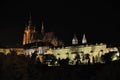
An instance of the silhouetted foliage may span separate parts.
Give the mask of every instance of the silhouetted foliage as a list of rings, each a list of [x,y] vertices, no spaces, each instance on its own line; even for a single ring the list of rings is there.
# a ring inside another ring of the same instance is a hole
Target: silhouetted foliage
[[[112,61],[112,56],[117,52],[111,51],[113,52],[105,53],[105,54],[101,56],[102,61],[106,63],[108,63]]]
[[[31,59],[34,63],[36,61],[37,53],[37,52],[36,50],[34,53],[32,53]]]
[[[0,80],[107,80],[105,79],[113,80],[120,79],[119,75],[120,73],[119,67],[120,65],[120,61],[116,61],[112,62],[109,64],[104,64],[96,63],[98,64],[93,64],[81,65],[83,64],[77,65],[68,65],[69,59],[69,58],[64,59],[60,60],[60,58],[58,61],[60,65],[61,66],[48,66],[45,64],[43,64],[40,62],[38,57],[35,57],[37,56],[33,54],[30,58],[30,56],[23,55],[25,54],[16,55],[14,52],[7,55],[0,53]],[[51,55],[47,56],[43,58],[49,59],[56,59],[55,56]],[[87,59],[89,59],[88,57]]]
[[[0,52],[0,71],[1,73],[1,69],[3,65],[5,58],[6,60],[6,55],[5,54]]]
[[[94,56],[92,57],[93,65],[95,63],[95,59]]]
[[[89,54],[85,54],[85,59],[89,59],[90,55]]]
[[[43,57],[43,63],[45,64],[54,65],[55,63],[55,61],[57,61],[56,57],[52,54],[45,54]]]
[[[59,64],[60,62],[60,66],[67,66],[69,62],[69,60],[71,59],[68,58],[60,60]]]
[[[12,54],[12,52],[8,55],[7,55],[5,59],[4,60],[4,61],[1,72],[2,77],[0,78],[3,80],[9,80],[7,79],[12,80],[28,80],[28,78],[27,75],[28,77],[27,70],[27,66],[28,68],[27,63],[26,57],[19,55],[21,56],[14,54],[14,51]]]

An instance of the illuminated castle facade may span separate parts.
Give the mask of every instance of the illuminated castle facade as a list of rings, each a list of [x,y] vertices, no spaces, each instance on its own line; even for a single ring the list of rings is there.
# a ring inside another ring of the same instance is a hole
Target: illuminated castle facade
[[[43,22],[41,24],[41,30],[40,28],[37,32],[36,26],[35,28],[32,24],[31,18],[31,14],[29,18],[28,24],[25,29],[23,35],[23,46],[21,47],[15,47],[1,48],[0,46],[0,52],[2,52],[6,54],[9,54],[11,50],[13,50],[17,51],[18,54],[32,55],[33,53],[37,53],[38,56],[36,57],[40,57],[40,59],[41,63],[44,59],[43,57],[46,55],[54,55],[57,60],[61,59],[60,60],[69,58],[69,63],[71,64],[75,64],[77,60],[78,61],[85,64],[89,62],[89,63],[93,63],[102,62],[101,60],[101,56],[105,54],[114,51],[115,53],[113,57],[112,55],[113,60],[116,60],[120,55],[119,51],[117,47],[108,47],[107,44],[102,43],[98,44],[88,44],[87,41],[86,36],[87,35],[83,34],[82,42],[80,44],[76,35],[74,33],[73,39],[71,39],[71,45],[66,46],[56,38],[55,34],[52,32],[45,32]],[[52,61],[52,59],[50,60],[48,60],[48,62]]]
[[[72,45],[67,46],[63,45],[64,46],[59,46],[58,41],[53,32],[49,32],[45,33],[44,28],[43,21],[41,25],[41,30],[39,34],[35,27],[32,26],[31,17],[31,16],[29,17],[28,26],[25,28],[23,40],[23,45],[24,45],[34,44],[35,47],[33,47],[33,45],[32,46],[26,49],[25,48],[25,53],[26,55],[30,55],[35,52],[38,54],[36,55],[42,56],[51,54],[55,56],[58,59],[62,59],[60,60],[68,58],[70,59],[70,63],[75,64],[78,60],[82,63],[86,63],[91,62],[89,63],[97,62],[101,62],[101,56],[111,51],[116,51],[117,56],[119,53],[117,47],[112,48],[108,48],[106,44],[101,43],[99,44],[95,44],[89,45],[87,44],[87,40],[85,34],[83,34],[82,42],[79,45],[79,41],[76,35],[74,33],[73,39],[70,41],[72,41]],[[47,45],[43,43],[48,43],[52,44],[52,47],[48,45]],[[39,60],[43,61],[43,59],[41,59]]]
[[[117,47],[113,47],[111,48],[107,46],[108,45],[103,43],[97,44],[98,43],[94,44],[88,44],[87,42],[87,38],[86,40],[85,34],[83,34],[82,43],[83,44],[78,44],[78,39],[76,35],[74,35],[72,41],[72,45],[70,46],[61,47],[60,49],[60,47],[55,49],[53,49],[53,53],[56,57],[58,59],[64,59],[69,58],[70,60],[70,64],[75,64],[77,60],[78,61],[81,63],[87,64],[88,62],[91,63],[95,63],[102,62],[101,57],[101,56],[105,54],[113,51],[116,52],[114,56],[113,60],[115,60],[115,57],[119,56],[119,52]]]
[[[79,41],[76,35],[74,34],[72,41],[72,45],[68,46],[57,46],[50,48],[52,47],[44,46],[39,46],[35,48],[30,48],[26,50],[27,55],[30,55],[35,52],[36,49],[37,51],[38,56],[40,54],[42,54],[42,56],[47,55],[53,55],[57,58],[55,59],[60,59],[60,60],[69,58],[69,64],[74,65],[75,65],[77,60],[78,61],[81,63],[86,64],[89,62],[90,63],[95,63],[102,62],[101,57],[103,55],[112,51],[115,51],[116,52],[114,56],[115,57],[119,56],[119,52],[117,47],[113,47],[111,48],[107,47],[107,45],[102,43],[98,44],[97,43],[95,44],[87,44],[87,40],[85,34],[83,34],[82,42],[81,43],[83,44],[79,44],[78,41]],[[42,61],[43,61],[43,59],[39,59]]]

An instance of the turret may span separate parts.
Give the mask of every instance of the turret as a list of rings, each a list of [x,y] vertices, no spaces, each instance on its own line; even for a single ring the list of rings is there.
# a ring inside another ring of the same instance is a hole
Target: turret
[[[83,34],[82,43],[82,44],[86,44],[87,42],[85,35],[86,34]]]
[[[74,36],[72,40],[72,44],[74,45],[78,44],[78,40],[75,34],[74,35]]]

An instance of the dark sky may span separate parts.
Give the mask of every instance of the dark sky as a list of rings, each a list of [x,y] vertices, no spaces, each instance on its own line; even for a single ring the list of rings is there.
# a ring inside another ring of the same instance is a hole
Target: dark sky
[[[71,39],[72,39],[74,34],[76,34],[81,44],[81,41],[83,33],[85,33],[87,38],[88,42],[93,43],[98,43],[102,42],[109,43],[119,43],[120,41],[120,34],[119,30],[120,24],[120,7],[119,3],[114,1],[108,0],[109,1],[103,0],[90,0],[86,1],[86,0],[77,1],[73,0],[74,1],[51,0],[45,1],[47,0],[41,0],[37,1],[33,0],[32,1],[28,0],[23,0],[25,1],[19,0],[14,1],[10,0],[2,0],[0,3],[0,44],[10,45],[21,44],[22,42],[23,34],[24,30],[29,18],[29,13],[31,13],[32,19],[32,24],[36,26],[39,30],[42,20],[44,23],[44,27],[45,25],[46,32],[52,31],[56,32],[55,33],[58,37],[58,39],[62,40],[68,43],[71,43]]]

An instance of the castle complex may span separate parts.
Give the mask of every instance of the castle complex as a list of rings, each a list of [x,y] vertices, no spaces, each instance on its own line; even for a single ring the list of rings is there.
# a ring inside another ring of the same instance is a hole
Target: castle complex
[[[49,32],[47,33],[45,33],[44,28],[44,26],[42,22],[41,30],[41,34],[38,35],[43,37],[37,38],[35,38],[36,31],[35,28],[31,29],[32,28],[31,25],[31,19],[30,17],[27,28],[25,29],[23,41],[23,45],[31,44],[32,43],[37,43],[33,45],[36,46],[35,45],[37,44],[37,46],[35,47],[34,48],[32,44],[32,46],[26,49],[25,48],[25,53],[26,55],[30,55],[36,51],[38,55],[42,55],[42,56],[46,55],[50,55],[50,54],[54,55],[57,59],[61,59],[60,60],[69,58],[71,63],[74,64],[75,64],[75,62],[79,60],[82,63],[88,63],[89,60],[90,63],[97,62],[102,62],[101,60],[101,56],[105,54],[105,53],[109,53],[110,51],[114,51],[118,52],[115,54],[119,54],[118,49],[116,47],[112,48],[108,48],[106,44],[103,43],[97,44],[98,43],[89,45],[88,46],[87,41],[85,34],[83,34],[82,43],[81,41],[80,46],[78,42],[79,42],[79,41],[76,35],[74,33],[73,39],[71,39],[72,43],[71,44],[73,45],[67,46],[63,46],[59,45],[59,42],[55,36],[53,36],[53,34]],[[53,45],[45,45],[47,44],[42,45],[41,43],[46,43],[46,42],[51,44]]]
[[[43,56],[44,57],[46,55],[51,55],[55,56],[57,60],[67,59],[67,58],[69,59],[69,63],[74,65],[78,61],[80,63],[81,63],[85,64],[89,62],[89,63],[93,63],[102,62],[101,60],[101,56],[112,51],[116,51],[115,56],[119,56],[119,52],[117,48],[118,47],[113,47],[111,48],[107,47],[107,45],[103,43],[97,44],[98,43],[94,44],[88,44],[87,41],[86,36],[87,35],[83,34],[82,42],[80,44],[78,39],[75,33],[72,40],[71,38],[71,45],[67,46],[66,46],[59,42],[59,41],[56,36],[55,36],[53,32],[47,32],[47,34],[44,30],[44,25],[42,21],[41,26],[41,30],[39,31],[37,31],[35,27],[32,26],[31,16],[30,15],[27,27],[25,29],[23,36],[23,44],[24,48],[20,49],[22,50],[20,51],[26,55],[30,55],[30,56],[34,53],[35,53],[40,57],[40,61],[43,62],[44,60]],[[0,52],[4,52],[4,49],[0,49]],[[49,63],[52,59],[47,62]],[[7,54],[6,51],[5,53]]]

